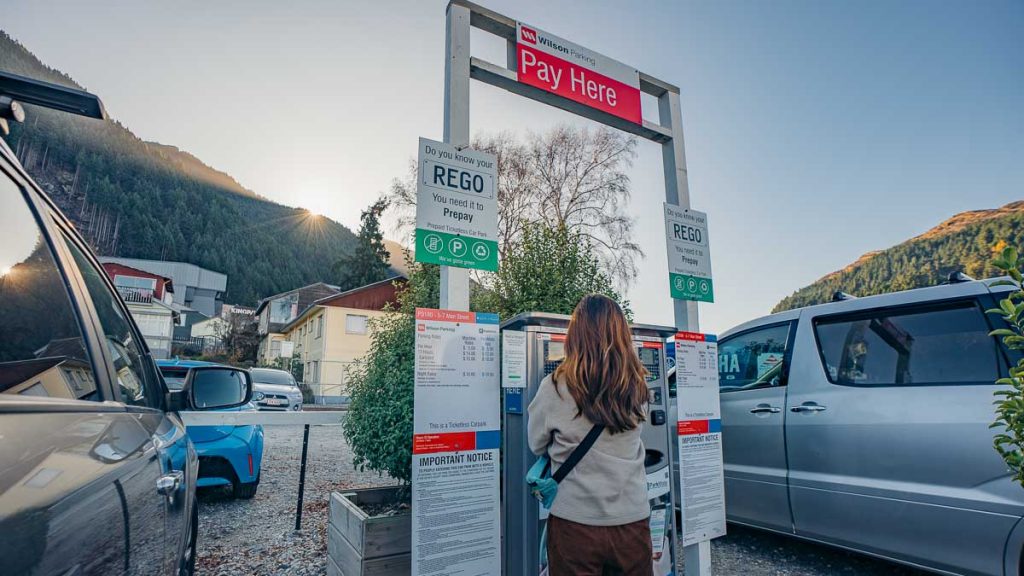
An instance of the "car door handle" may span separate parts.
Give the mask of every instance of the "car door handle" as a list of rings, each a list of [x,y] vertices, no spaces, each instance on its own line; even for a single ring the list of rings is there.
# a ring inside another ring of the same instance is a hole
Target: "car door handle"
[[[754,414],[758,414],[765,413],[773,414],[781,412],[781,408],[776,407],[768,404],[759,404],[751,409],[750,413]]]
[[[175,494],[183,482],[184,480],[184,472],[175,470],[168,474],[159,477],[156,482],[158,494],[159,493],[166,496],[171,496]]]
[[[791,407],[791,411],[796,413],[800,413],[819,412],[826,410],[826,407],[813,402],[809,402],[796,406]]]

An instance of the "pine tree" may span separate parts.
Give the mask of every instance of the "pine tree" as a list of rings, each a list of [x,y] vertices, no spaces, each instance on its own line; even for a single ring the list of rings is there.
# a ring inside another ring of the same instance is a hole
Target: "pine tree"
[[[380,281],[389,277],[389,252],[385,246],[380,220],[388,205],[387,199],[380,199],[371,205],[361,213],[361,223],[355,248],[352,253],[343,257],[335,263],[334,269],[338,284],[345,290],[355,288]]]

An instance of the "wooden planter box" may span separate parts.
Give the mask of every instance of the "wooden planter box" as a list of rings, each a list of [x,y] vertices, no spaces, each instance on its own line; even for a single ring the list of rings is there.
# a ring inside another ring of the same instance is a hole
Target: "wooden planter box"
[[[387,487],[331,493],[328,533],[328,555],[327,576],[375,576],[408,575],[411,571],[411,514],[370,517],[362,510],[361,505],[384,504],[397,500],[398,487]]]

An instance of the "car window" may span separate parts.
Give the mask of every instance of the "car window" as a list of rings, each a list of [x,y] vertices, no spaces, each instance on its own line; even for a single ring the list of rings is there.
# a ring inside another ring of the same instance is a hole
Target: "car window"
[[[296,386],[294,379],[291,375],[286,372],[276,370],[258,369],[252,369],[250,372],[254,383],[292,386]]]
[[[972,302],[961,302],[938,307],[910,309],[899,311],[885,310],[854,316],[821,319],[814,324],[827,378],[835,384],[874,386],[993,382],[998,376],[998,354],[995,339],[988,335],[989,327],[979,306]]]
[[[161,387],[151,379],[150,373],[143,364],[142,348],[136,340],[129,321],[119,305],[117,294],[108,287],[104,280],[104,272],[93,265],[75,243],[65,237],[64,239],[80,271],[104,332],[104,339],[111,356],[116,374],[116,383],[122,401],[129,405],[158,408],[162,405],[160,394]]]
[[[54,257],[18,186],[0,172],[0,394],[15,394],[85,400],[102,400],[97,389],[92,366],[66,285],[56,265]]]
[[[719,381],[721,392],[777,386],[784,384],[782,376],[784,358],[790,327],[788,323],[742,333],[723,340],[718,344],[719,358]]]

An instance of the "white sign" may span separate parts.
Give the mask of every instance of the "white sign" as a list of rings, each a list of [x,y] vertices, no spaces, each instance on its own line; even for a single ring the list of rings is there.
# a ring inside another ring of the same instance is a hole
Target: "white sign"
[[[498,264],[497,159],[492,155],[468,149],[459,150],[453,145],[420,138],[417,182],[416,245],[416,261],[429,263],[495,271]]]
[[[718,373],[717,344],[715,336],[688,332],[680,332],[675,336],[677,381],[677,436],[679,445],[682,524],[683,543],[688,546],[726,534],[726,517],[724,491],[724,477]]]
[[[707,215],[700,211],[683,209],[676,205],[664,203],[670,287],[671,296],[675,299],[714,302],[707,220]]]
[[[527,337],[525,332],[505,329],[502,333],[502,388],[524,388],[526,377],[526,359]]]
[[[458,574],[499,576],[501,571],[499,475],[500,420],[498,340],[498,315],[448,310],[416,309],[413,460],[412,465],[413,497],[412,574],[419,576]]]

